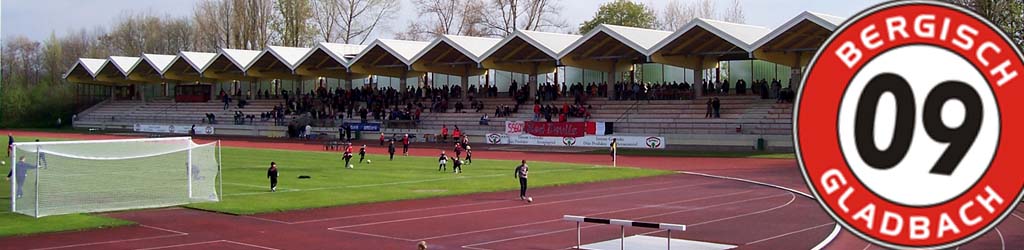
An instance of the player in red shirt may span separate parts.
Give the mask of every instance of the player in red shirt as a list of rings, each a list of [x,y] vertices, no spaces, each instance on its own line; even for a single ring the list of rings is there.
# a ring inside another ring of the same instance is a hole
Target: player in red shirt
[[[408,156],[409,149],[410,143],[410,139],[408,134],[405,134],[402,141],[403,145],[403,154],[406,156]]]
[[[345,147],[345,152],[344,150],[343,158],[345,161],[345,168],[351,168],[349,163],[351,158],[353,157],[352,151],[352,147],[351,143],[347,143]]]

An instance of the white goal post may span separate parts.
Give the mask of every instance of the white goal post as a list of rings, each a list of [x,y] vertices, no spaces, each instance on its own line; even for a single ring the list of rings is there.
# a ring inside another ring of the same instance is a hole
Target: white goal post
[[[11,198],[11,211],[35,217],[53,215],[173,206],[201,202],[214,202],[220,200],[220,179],[221,175],[220,154],[220,141],[203,144],[195,144],[190,137],[72,141],[14,143],[7,166],[10,170]]]

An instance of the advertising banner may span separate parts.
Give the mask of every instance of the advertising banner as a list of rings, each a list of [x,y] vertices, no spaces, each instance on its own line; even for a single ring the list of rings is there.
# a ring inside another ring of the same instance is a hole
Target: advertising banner
[[[485,141],[489,144],[522,145],[557,146],[590,147],[607,147],[610,145],[612,138],[616,138],[620,148],[643,148],[664,149],[666,145],[666,140],[664,137],[646,136],[595,136],[573,137],[540,137],[527,134],[506,134],[492,133],[486,135]]]
[[[586,133],[587,127],[585,122],[539,122],[525,121],[525,132],[532,135],[537,136],[569,137],[583,137]]]
[[[524,133],[525,127],[525,122],[521,121],[506,121],[505,124],[505,133],[508,134],[520,134]]]
[[[380,131],[380,123],[343,123],[351,129],[351,131]]]
[[[141,124],[134,124],[133,131],[137,132],[160,133],[185,134],[189,134],[189,131],[192,125],[183,125]],[[195,133],[199,135],[210,135],[214,134],[214,127],[211,125],[195,125]]]

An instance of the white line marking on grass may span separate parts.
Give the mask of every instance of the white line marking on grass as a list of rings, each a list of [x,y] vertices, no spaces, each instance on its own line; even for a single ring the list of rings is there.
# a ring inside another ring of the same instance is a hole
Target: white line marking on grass
[[[492,201],[468,203],[456,205],[435,206],[431,207],[410,209],[394,211],[356,215],[324,218],[309,220],[295,221],[289,222],[259,217],[247,216],[245,217],[261,220],[285,224],[298,224],[319,222],[344,219],[368,217],[374,216],[395,214],[433,210],[440,209],[446,209],[470,206],[483,205],[507,202],[510,200],[501,199]],[[565,196],[571,196],[589,193],[602,193],[613,190],[651,186],[675,183],[677,181],[665,181],[663,182],[651,183],[628,186],[618,186],[606,188],[589,189],[572,192],[560,193],[545,195],[533,196],[539,198],[545,198]]]
[[[501,242],[516,240],[564,232],[576,230],[576,228],[566,229],[534,234],[526,235],[517,237],[478,243],[462,246],[462,248],[482,250],[488,250],[490,249],[477,247],[475,246],[486,245]],[[642,219],[678,213],[694,211],[715,207],[740,203],[757,200],[772,198],[784,195],[784,194],[755,198],[737,201],[723,203],[701,207],[659,214],[648,216],[642,216],[634,219]],[[591,225],[589,226],[583,226],[579,229],[601,226],[604,225]]]
[[[269,189],[269,185],[256,185],[240,183],[224,182],[222,182],[223,184],[228,185],[238,186],[249,187],[264,189]],[[285,190],[292,191],[301,191],[301,189],[294,189],[281,187],[277,187],[278,190],[283,191],[287,191]],[[264,192],[259,192],[262,193],[266,193]]]
[[[750,245],[768,241],[787,236],[807,231],[812,230],[826,226],[836,224],[834,223],[827,223],[816,226],[807,228],[778,235],[762,239],[749,242],[744,245]]]
[[[496,208],[445,214],[438,215],[417,217],[401,219],[383,221],[359,224],[334,227],[331,228],[349,228],[384,224],[401,222],[437,218],[479,213],[511,209],[526,208],[526,206],[512,206],[510,207],[504,207]],[[599,196],[573,199],[564,200],[551,202],[547,202],[539,204],[535,204],[531,207],[543,206],[571,202],[621,196],[634,194],[667,190],[683,188],[708,184],[717,182],[707,182],[703,183],[654,189],[615,194],[603,195]]]
[[[188,233],[171,230],[152,226],[144,225],[140,224],[139,226],[156,230],[173,233],[171,235],[151,236],[138,238],[118,240],[103,241],[99,242],[85,243],[75,244],[59,246],[42,248],[35,248],[34,250],[60,249],[65,248],[80,247],[98,245],[119,243],[136,241],[165,238],[176,237],[189,235]]]
[[[472,179],[477,178],[485,178],[503,176],[507,174],[488,174],[490,175],[460,176],[450,176],[442,178],[427,179],[423,180],[394,182],[374,184],[368,184],[345,186],[338,186],[301,189],[283,190],[276,193],[289,192],[297,192],[309,191],[330,190],[337,189],[356,188],[375,187],[393,185],[398,185],[416,183],[420,183],[436,181],[447,180]],[[242,193],[225,194],[225,196],[263,195],[270,194],[270,192],[246,192]],[[578,170],[580,169],[558,169],[560,170],[533,171],[536,173],[546,173]]]
[[[564,221],[561,219],[554,219],[548,220],[534,222],[493,228],[471,231],[461,233],[436,236],[418,239],[421,240],[430,240],[450,237],[485,232],[505,229],[526,226],[530,226],[540,224]],[[678,201],[663,203],[656,205],[663,205],[683,203],[713,198],[717,198],[752,192],[752,190],[749,190],[711,196],[707,196]],[[598,213],[587,215],[592,216],[621,212],[637,210],[648,208],[651,208],[646,206],[644,207],[636,207]]]
[[[229,240],[215,240],[211,241],[207,241],[191,243],[179,244],[163,246],[146,248],[139,248],[135,250],[150,250],[159,249],[174,248],[179,247],[201,245],[205,244],[218,243],[226,243],[239,245],[268,250],[278,250],[280,249],[273,248],[257,245],[245,243]]]

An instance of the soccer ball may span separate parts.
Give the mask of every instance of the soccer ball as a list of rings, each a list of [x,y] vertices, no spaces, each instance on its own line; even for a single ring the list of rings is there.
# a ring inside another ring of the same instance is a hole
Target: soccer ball
[[[6,165],[6,162],[4,161],[0,161],[0,165]]]
[[[372,160],[367,160],[367,163],[370,164],[372,163]]]
[[[349,163],[348,168],[354,168],[354,165],[350,164]]]
[[[525,200],[529,203],[532,203],[533,200],[532,197],[529,197]]]

